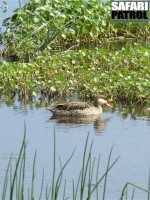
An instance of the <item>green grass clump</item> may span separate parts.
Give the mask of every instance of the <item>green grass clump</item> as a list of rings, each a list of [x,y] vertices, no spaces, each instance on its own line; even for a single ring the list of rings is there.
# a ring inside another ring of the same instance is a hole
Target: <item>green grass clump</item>
[[[100,156],[96,165],[96,158],[92,159],[92,148],[93,142],[89,145],[89,133],[86,140],[84,152],[83,154],[82,165],[77,182],[77,185],[73,179],[72,184],[72,195],[71,199],[75,200],[80,198],[81,199],[91,199],[92,195],[96,191],[98,197],[98,187],[104,178],[105,182],[104,187],[106,190],[106,185],[108,173],[115,164],[118,161],[119,157],[114,161],[110,164],[111,155],[113,150],[111,149],[106,170],[106,172],[99,179],[99,170]],[[26,191],[25,187],[26,165],[26,150],[27,146],[26,137],[26,130],[25,128],[23,141],[21,147],[18,158],[14,169],[12,166],[12,160],[13,154],[11,155],[6,172],[2,193],[2,200],[8,199],[8,195],[10,200],[14,199],[19,200],[23,200],[28,198],[32,200],[36,199],[35,194],[35,176],[36,156],[36,152],[34,157],[31,178],[32,176],[31,185]],[[58,169],[56,169],[56,135],[54,130],[54,139],[53,167],[53,171],[52,176],[51,185],[52,186],[48,187],[48,183],[44,188],[44,170],[43,173],[43,177],[41,181],[41,188],[40,193],[38,199],[46,199],[57,200],[59,195],[63,197],[62,199],[70,199],[66,197],[66,188],[67,180],[64,181],[63,173],[66,167],[69,163],[75,152],[75,148],[68,160],[63,165],[59,158],[60,166],[60,172],[56,173]],[[96,182],[93,180],[94,176],[94,172],[96,169]],[[63,194],[60,194],[60,190],[63,187]],[[103,198],[106,192],[104,189],[103,194]]]
[[[28,186],[28,190],[25,180],[26,172],[26,160],[27,162],[26,151],[27,146],[26,137],[26,127],[24,131],[24,136],[19,155],[14,168],[12,161],[13,154],[11,155],[6,172],[1,198],[3,200],[10,199],[22,200],[26,199],[31,200],[35,199],[56,200],[60,199],[60,197],[64,200],[69,199],[78,200],[78,199],[82,200],[86,199],[89,200],[93,198],[93,194],[97,200],[105,200],[107,195],[107,181],[109,173],[112,168],[116,163],[118,161],[119,157],[112,162],[111,163],[112,152],[113,148],[111,148],[107,163],[106,171],[99,178],[100,155],[97,160],[92,155],[92,151],[93,141],[89,145],[89,133],[87,136],[84,149],[81,168],[77,181],[72,180],[72,191],[71,196],[66,195],[67,181],[63,176],[64,171],[67,166],[70,162],[75,152],[75,148],[67,161],[63,164],[59,157],[60,168],[59,173],[56,167],[56,149],[57,151],[56,142],[56,135],[54,129],[54,138],[53,161],[52,165],[53,167],[51,182],[51,185],[47,184],[45,187],[44,180],[44,169],[43,174],[41,182],[41,188],[37,199],[37,194],[35,186],[35,182],[36,172],[35,168],[36,166],[36,152],[33,160],[32,172],[31,177],[31,186]],[[120,200],[128,199],[128,186],[134,187],[132,195],[132,199],[134,199],[135,189],[139,189],[147,193],[149,198],[150,190],[149,192],[150,178],[148,188],[149,189],[145,189],[134,184],[129,182],[125,185],[121,193]],[[99,184],[103,185],[103,189],[99,195]]]

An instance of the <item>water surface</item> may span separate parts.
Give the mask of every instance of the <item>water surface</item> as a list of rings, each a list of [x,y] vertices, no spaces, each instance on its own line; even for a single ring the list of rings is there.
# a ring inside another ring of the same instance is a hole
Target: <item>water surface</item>
[[[38,101],[36,101],[26,105],[22,102],[15,101],[10,103],[6,99],[0,100],[0,132],[1,136],[0,145],[0,185],[4,184],[3,183],[6,169],[11,153],[14,152],[14,158],[18,158],[18,153],[21,145],[24,129],[24,123],[26,124],[28,145],[27,150],[27,171],[26,180],[30,187],[31,179],[30,174],[32,171],[32,167],[35,150],[37,150],[35,194],[39,194],[39,189],[41,185],[42,173],[43,167],[45,170],[45,184],[52,181],[51,180],[53,157],[53,138],[54,126],[56,130],[57,150],[57,157],[60,156],[63,163],[68,159],[75,146],[76,148],[75,154],[66,169],[64,176],[67,180],[67,190],[69,194],[72,189],[72,179],[77,180],[82,161],[83,152],[86,138],[88,133],[90,133],[90,141],[93,141],[93,157],[98,158],[99,154],[101,155],[100,174],[104,173],[107,163],[109,153],[112,146],[113,146],[113,152],[112,161],[120,155],[120,159],[110,172],[108,183],[106,199],[113,200],[119,199],[123,186],[129,181],[143,187],[147,188],[148,184],[148,176],[150,164],[150,147],[149,143],[150,139],[150,122],[148,114],[141,116],[135,115],[135,118],[130,114],[124,114],[126,110],[125,108],[117,109],[105,109],[102,118],[96,121],[79,121],[74,122],[68,118],[66,122],[64,119],[53,119],[52,114],[45,106],[41,107]],[[146,199],[146,194],[136,189],[136,193],[135,199]],[[59,160],[57,166],[57,171],[59,168]],[[73,100],[76,98],[72,98],[67,100]],[[99,188],[102,189],[102,183]],[[50,106],[51,103],[46,103]]]
[[[7,165],[12,151],[14,160],[18,157],[18,155],[23,137],[24,129],[24,124],[26,124],[28,145],[27,148],[27,161],[26,182],[29,187],[31,184],[31,176],[34,153],[37,149],[36,169],[35,192],[37,196],[39,193],[39,189],[41,185],[42,173],[43,167],[45,171],[45,184],[51,182],[52,178],[53,148],[53,138],[54,126],[56,130],[57,150],[57,158],[60,154],[63,163],[68,159],[75,146],[76,148],[75,154],[67,167],[64,176],[67,180],[67,191],[70,195],[72,188],[72,178],[76,183],[82,161],[83,152],[86,138],[88,133],[90,134],[90,141],[93,141],[93,157],[94,155],[97,159],[100,153],[101,157],[100,170],[100,175],[102,175],[106,168],[109,153],[112,146],[113,146],[113,151],[112,162],[116,157],[121,156],[118,162],[110,172],[108,180],[106,199],[111,200],[119,199],[123,186],[129,181],[145,188],[148,188],[148,181],[150,162],[150,147],[149,143],[150,139],[150,121],[149,114],[143,112],[143,115],[139,115],[134,111],[128,114],[125,107],[121,108],[110,109],[105,109],[103,114],[102,119],[85,120],[59,119],[54,119],[51,113],[47,110],[47,106],[50,106],[50,103],[44,104],[46,103],[40,104],[39,101],[30,102],[26,104],[13,99],[9,101],[5,98],[1,98],[0,103],[0,132],[1,136],[0,145],[0,195],[1,193]],[[18,1],[7,0],[9,8],[7,13],[0,13],[0,25],[3,19],[12,15],[15,8],[19,7]],[[141,200],[146,199],[147,194],[136,189],[135,194],[135,200]],[[21,0],[22,6],[28,1]],[[75,97],[68,100],[74,101],[72,100],[79,100]],[[59,168],[59,162],[57,162],[57,171]],[[99,188],[102,189],[102,183]]]

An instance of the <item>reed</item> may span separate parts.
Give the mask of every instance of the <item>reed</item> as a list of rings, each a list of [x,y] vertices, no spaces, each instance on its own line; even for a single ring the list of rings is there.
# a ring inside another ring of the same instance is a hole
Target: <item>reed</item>
[[[130,199],[134,199],[135,189],[138,189],[143,191],[147,193],[148,194],[148,198],[147,199],[149,200],[150,191],[148,187],[148,189],[146,189],[135,184],[130,182],[127,182],[124,187],[122,191],[121,196],[119,200],[128,199],[129,199],[128,196],[128,186],[130,186],[134,187],[132,195],[132,198]]]
[[[23,199],[24,195],[24,183],[25,173],[26,149],[27,144],[26,141],[26,128],[24,128],[24,135],[21,147],[18,158],[16,162],[15,168],[13,172],[12,171],[12,164],[13,152],[11,155],[6,172],[5,178],[3,186],[2,195],[2,200],[4,200],[8,198],[8,195],[10,200],[14,199],[14,195],[16,198],[17,199]],[[10,179],[10,188],[8,184]],[[9,194],[8,192],[9,190]]]
[[[41,187],[39,193],[39,197],[37,198],[36,190],[35,186],[36,168],[36,158],[37,154],[36,151],[33,159],[33,163],[31,177],[31,185],[28,189],[28,191],[25,191],[26,161],[26,151],[27,147],[26,134],[26,125],[24,131],[24,135],[18,158],[14,168],[12,163],[13,153],[11,155],[8,164],[4,181],[2,193],[1,198],[2,200],[11,199],[22,200],[27,199],[27,195],[29,200],[40,199],[38,200],[44,199],[49,200],[56,200],[60,198],[64,200],[71,199],[76,200],[80,199],[81,200],[85,199],[88,200],[93,199],[93,195],[95,194],[97,199],[98,200],[100,199],[99,191],[99,185],[103,183],[103,190],[101,194],[102,198],[101,199],[104,200],[106,199],[107,189],[107,181],[109,173],[112,168],[116,163],[120,157],[118,157],[113,161],[111,161],[112,154],[113,150],[113,146],[111,149],[109,155],[105,172],[99,177],[100,155],[97,160],[96,158],[92,156],[92,152],[93,142],[89,142],[89,133],[87,136],[83,153],[81,169],[78,176],[77,182],[75,185],[75,180],[72,180],[72,192],[71,197],[66,194],[67,180],[63,178],[63,173],[65,169],[70,162],[75,152],[75,148],[67,160],[63,164],[59,157],[60,169],[57,174],[58,169],[56,169],[56,152],[57,148],[56,143],[56,132],[54,128],[53,153],[53,164],[52,177],[51,184],[44,184],[44,168],[41,183]],[[128,199],[128,186],[134,187],[131,199],[134,200],[135,188],[148,193],[147,199],[149,200],[150,192],[150,176],[149,178],[148,185],[148,189],[145,189],[134,184],[129,182],[125,185],[122,191],[121,195],[120,200]]]

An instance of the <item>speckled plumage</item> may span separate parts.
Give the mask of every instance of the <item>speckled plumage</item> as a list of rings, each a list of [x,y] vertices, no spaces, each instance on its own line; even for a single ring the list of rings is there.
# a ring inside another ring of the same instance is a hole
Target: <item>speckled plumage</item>
[[[102,108],[97,108],[93,106],[90,106],[92,107],[82,109],[78,108],[79,109],[70,109],[69,107],[69,110],[65,109],[66,110],[60,109],[59,109],[56,107],[49,110],[55,115],[61,115],[76,116],[82,116],[97,115],[101,115],[102,113]]]
[[[105,104],[106,105],[110,107],[111,107],[106,100],[102,99],[101,97],[97,97],[95,100],[94,104],[95,106],[92,105],[84,102],[70,102],[62,104],[59,104],[49,109],[53,114],[53,115],[62,116],[90,116],[97,115],[97,116],[102,114],[102,109],[101,105]]]

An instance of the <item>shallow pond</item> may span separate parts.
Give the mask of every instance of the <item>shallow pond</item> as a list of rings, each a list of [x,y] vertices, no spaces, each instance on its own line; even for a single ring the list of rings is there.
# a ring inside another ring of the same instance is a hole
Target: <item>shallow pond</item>
[[[126,108],[105,109],[101,119],[80,121],[79,120],[63,119],[53,119],[51,112],[47,110],[47,106],[49,106],[53,103],[41,104],[37,101],[25,105],[24,102],[19,102],[16,100],[9,103],[6,98],[1,98],[0,103],[0,132],[1,136],[0,145],[0,185],[3,185],[6,169],[11,154],[13,151],[13,159],[17,158],[23,137],[24,127],[24,122],[26,125],[27,133],[26,137],[28,141],[27,152],[26,181],[29,188],[31,185],[31,177],[34,153],[37,149],[36,167],[35,190],[36,195],[39,195],[40,191],[43,167],[45,171],[45,179],[44,183],[51,183],[52,177],[53,149],[53,140],[54,126],[56,130],[57,154],[57,171],[59,168],[59,156],[60,156],[63,164],[68,159],[75,147],[76,147],[75,154],[65,170],[64,176],[67,180],[67,188],[66,193],[71,194],[72,188],[72,179],[76,182],[82,162],[82,158],[87,134],[90,133],[90,141],[94,141],[93,145],[92,156],[98,158],[99,154],[101,155],[100,168],[100,175],[102,175],[106,169],[109,153],[112,146],[113,146],[112,162],[119,156],[121,156],[119,160],[111,170],[108,177],[106,199],[111,200],[119,199],[124,185],[129,181],[145,188],[148,188],[148,182],[150,162],[150,119],[147,113],[142,116],[134,115],[126,112]],[[147,194],[136,189],[135,192],[135,199],[146,199]],[[78,100],[75,96],[66,100],[68,101]],[[103,185],[101,184],[98,188],[102,189]],[[130,191],[134,188],[128,187]],[[0,190],[1,195],[2,186]],[[60,103],[63,100],[59,100]]]

